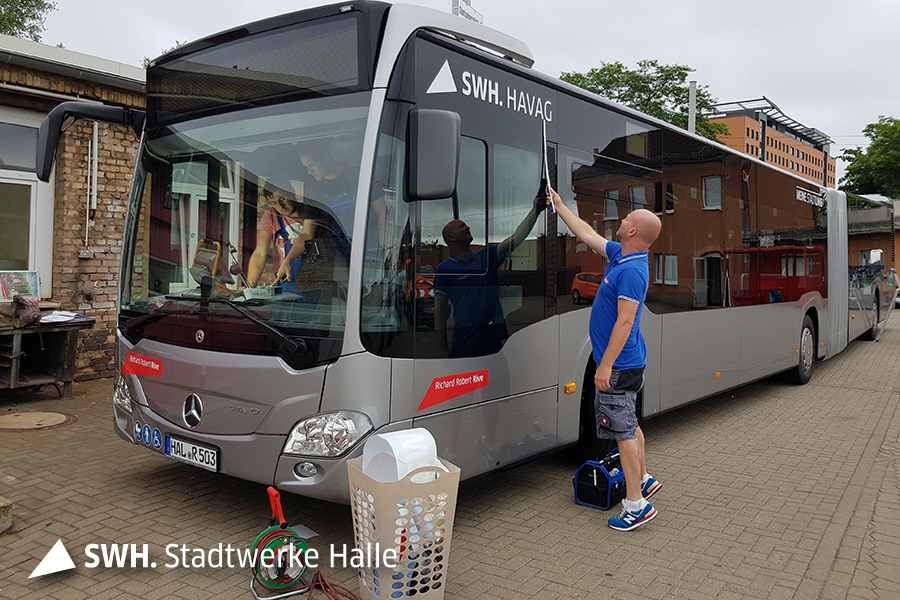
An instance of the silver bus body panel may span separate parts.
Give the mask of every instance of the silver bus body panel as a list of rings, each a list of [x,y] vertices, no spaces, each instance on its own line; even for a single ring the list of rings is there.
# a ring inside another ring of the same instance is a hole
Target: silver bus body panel
[[[644,307],[641,317],[641,331],[647,347],[647,361],[645,369],[645,377],[641,403],[641,416],[650,416],[656,414],[662,410],[662,403],[663,391],[661,385],[661,374],[663,358],[662,352],[663,316],[654,313]]]
[[[425,415],[525,393],[535,389],[555,387],[558,381],[558,326],[556,320],[543,320],[513,334],[507,339],[502,352],[487,356],[454,359],[450,361],[441,359],[416,359],[412,381],[412,395],[405,399],[397,397],[392,403],[391,419],[420,418]],[[452,376],[487,371],[487,386],[453,397],[434,406],[423,407],[423,402],[435,381]],[[555,416],[554,425],[547,430],[555,434]]]
[[[284,420],[293,418],[292,423],[301,418],[318,412],[325,378],[325,366],[294,372],[280,358],[215,352],[164,344],[150,340],[142,340],[133,347],[120,335],[118,344],[119,364],[123,364],[128,354],[132,352],[161,362],[164,378],[144,375],[130,376],[133,402],[147,407],[160,418],[178,427],[184,427],[183,410],[186,398],[195,392],[203,402],[203,414],[200,424],[190,432],[215,435],[286,434]]]
[[[590,314],[589,308],[572,311],[552,318],[559,321],[559,386],[557,392],[557,430],[561,445],[577,442],[579,432],[580,408],[585,370],[590,361],[592,350],[590,339],[584,334],[588,331]],[[566,383],[575,383],[575,393],[566,393],[565,387]]]
[[[322,398],[320,412],[325,413],[346,409],[364,413],[371,419],[375,430],[391,422],[391,380],[392,366],[390,358],[379,357],[369,353],[360,353],[348,356],[343,356],[336,362],[328,366]]]
[[[828,211],[828,262],[829,266],[828,279],[828,291],[829,307],[827,318],[826,350],[829,357],[841,352],[848,345],[849,311],[849,272],[847,267],[848,247],[848,226],[846,193],[827,188],[825,195],[825,200]]]
[[[438,455],[460,467],[463,477],[467,478],[526,459],[537,454],[555,449],[559,443],[556,434],[556,388],[552,387],[489,401],[444,412],[414,419],[413,426],[427,428],[435,438]]]

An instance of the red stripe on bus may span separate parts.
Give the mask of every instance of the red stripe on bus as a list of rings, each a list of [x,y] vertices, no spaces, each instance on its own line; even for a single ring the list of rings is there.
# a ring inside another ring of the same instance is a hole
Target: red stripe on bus
[[[151,376],[163,376],[163,362],[132,352],[126,357],[121,370],[122,374],[129,374]]]
[[[486,370],[481,371],[435,378],[431,384],[417,411],[421,411],[487,386],[489,372]]]

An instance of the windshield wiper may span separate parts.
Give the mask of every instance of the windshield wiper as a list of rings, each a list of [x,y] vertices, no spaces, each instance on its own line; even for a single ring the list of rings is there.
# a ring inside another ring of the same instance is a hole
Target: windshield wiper
[[[241,306],[240,304],[224,298],[205,298],[200,301],[226,305],[235,310],[256,324],[264,328],[269,336],[279,343],[280,349],[292,353],[306,354],[308,346],[305,340],[301,338],[293,338],[269,324],[257,315]]]
[[[291,353],[305,354],[308,350],[308,346],[305,340],[301,338],[293,338],[269,324],[261,318],[233,301],[221,298],[189,299],[201,303],[201,307],[209,303],[227,305],[254,323],[265,329],[266,333],[278,343],[281,350]],[[136,327],[153,322],[172,315],[194,315],[203,314],[205,311],[193,309],[181,310],[158,310],[152,313],[137,316],[127,320],[122,325],[126,333],[131,331]],[[184,301],[188,299],[177,296],[166,296],[166,299]]]
[[[184,310],[158,310],[154,312],[130,318],[120,326],[127,332],[138,326],[156,321],[171,315],[191,315],[200,314],[195,309],[188,309]]]

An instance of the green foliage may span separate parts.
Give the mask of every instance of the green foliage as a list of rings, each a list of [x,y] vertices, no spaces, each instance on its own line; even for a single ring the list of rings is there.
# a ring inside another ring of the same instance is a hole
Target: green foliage
[[[863,130],[863,134],[871,141],[866,151],[860,148],[846,149],[840,158],[849,163],[844,176],[840,180],[840,189],[859,194],[879,194],[896,199],[900,199],[900,121],[891,117],[880,116],[878,122],[867,125]]]
[[[602,63],[600,68],[594,68],[586,73],[562,73],[560,79],[639,111],[686,129],[689,117],[688,113],[690,88],[687,77],[695,70],[683,65],[660,65],[657,60],[642,60],[637,63],[637,69],[631,70],[620,62]],[[696,130],[699,135],[715,140],[717,134],[728,135],[728,128],[725,124],[712,123],[700,113],[711,112],[716,101],[708,91],[708,86],[697,86],[697,103]]]
[[[159,55],[162,55],[172,51],[185,45],[188,41],[180,41],[176,40],[175,45],[167,49],[162,49]],[[152,59],[145,56],[142,61],[142,66],[146,69],[149,65]]]
[[[56,3],[48,0],[0,0],[0,34],[8,35],[27,39],[37,42],[41,42],[41,34],[45,30],[44,22],[49,12],[57,9]]]

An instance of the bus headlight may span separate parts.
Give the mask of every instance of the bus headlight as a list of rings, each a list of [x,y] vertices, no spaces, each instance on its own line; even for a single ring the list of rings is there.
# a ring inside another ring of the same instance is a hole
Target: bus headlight
[[[325,413],[309,417],[296,424],[291,430],[283,451],[286,454],[327,457],[333,457],[344,453],[352,447],[374,427],[367,415],[353,411],[339,411],[331,413]]]
[[[115,405],[116,405],[128,413],[132,413],[131,397],[129,389],[122,375],[118,375],[116,379],[113,399]]]

